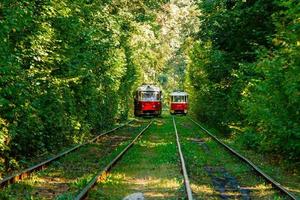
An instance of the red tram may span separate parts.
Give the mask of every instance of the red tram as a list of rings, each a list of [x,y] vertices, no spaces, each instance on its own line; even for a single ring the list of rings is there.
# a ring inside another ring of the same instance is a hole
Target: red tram
[[[152,85],[142,85],[136,90],[134,98],[134,112],[135,116],[139,116],[152,115],[158,116],[161,115],[162,105],[162,103],[161,98],[162,92],[159,87]]]
[[[178,91],[179,92],[172,92],[170,95],[170,114],[175,114],[180,113],[186,115],[188,112],[188,94],[186,92],[182,92]]]

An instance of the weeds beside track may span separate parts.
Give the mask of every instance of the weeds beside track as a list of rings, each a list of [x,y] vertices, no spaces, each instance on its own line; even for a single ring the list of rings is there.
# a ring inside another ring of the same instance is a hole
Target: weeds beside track
[[[178,130],[179,134],[181,134],[183,151],[186,156],[186,162],[188,173],[190,176],[192,189],[194,193],[194,197],[197,199],[220,199],[218,198],[227,199],[235,198],[242,199],[289,199],[290,197],[282,193],[277,189],[272,187],[270,183],[265,181],[261,176],[258,176],[252,168],[227,151],[217,142],[197,125],[186,117],[178,117],[177,120],[179,125]]]
[[[95,170],[109,162],[109,159],[121,150],[122,146],[126,145],[127,141],[134,136],[143,126],[144,122],[137,122],[128,126],[122,126],[119,130],[115,129],[116,133],[112,134],[100,135],[71,153],[65,155],[59,159],[51,162],[47,169],[32,174],[31,177],[22,181],[19,181],[12,185],[10,185],[2,191],[2,195],[6,196],[13,199],[22,199],[22,197],[31,198],[35,198],[52,199],[61,196],[70,197],[86,184],[95,172]]]
[[[153,124],[143,136],[129,151],[113,169],[107,179],[96,186],[89,194],[88,199],[94,200],[99,199],[122,199],[128,195],[139,192],[142,193],[147,200],[168,199],[185,199],[184,188],[182,181],[182,176],[180,173],[179,162],[176,146],[176,141],[174,135],[174,128],[170,117],[163,116],[163,118],[156,119]]]
[[[74,199],[78,200],[86,198],[91,199],[121,199],[133,193],[140,192],[148,199],[253,199],[298,199],[292,194],[286,193],[284,188],[263,172],[250,161],[225,144],[194,120],[183,116],[170,117],[165,115],[162,119],[155,119],[151,127],[152,121],[147,125],[150,120],[139,120],[126,127],[119,128],[114,134],[101,135],[87,143],[76,151],[68,153],[61,158],[51,162],[47,169],[32,174],[32,176],[9,186],[1,192],[2,197],[9,199]],[[147,133],[141,137],[147,129]]]

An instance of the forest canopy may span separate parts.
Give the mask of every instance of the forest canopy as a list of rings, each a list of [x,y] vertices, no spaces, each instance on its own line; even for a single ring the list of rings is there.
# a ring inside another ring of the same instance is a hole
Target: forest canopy
[[[245,145],[260,152],[274,154],[296,161],[300,155],[300,75],[300,11],[300,3],[296,1],[246,0],[244,1],[202,1],[197,5],[202,12],[200,29],[189,55],[190,62],[188,67],[189,75],[190,91],[193,95],[194,111],[202,121],[217,127],[225,133],[235,134],[236,139],[240,141]]]
[[[139,0],[135,1],[123,0],[87,0],[21,1],[5,0],[0,3],[0,171],[16,168],[26,158],[50,152],[59,147],[85,141],[88,137],[112,126],[115,122],[126,120],[133,112],[132,94],[136,87],[144,82],[160,85],[166,94],[175,89],[185,89],[190,93],[191,112],[202,122],[211,125],[224,134],[231,135],[248,147],[262,153],[276,152],[278,156],[288,155],[287,159],[295,161],[299,158],[300,144],[300,104],[300,50],[300,3],[296,1],[270,0],[204,0],[200,1],[186,0]]]

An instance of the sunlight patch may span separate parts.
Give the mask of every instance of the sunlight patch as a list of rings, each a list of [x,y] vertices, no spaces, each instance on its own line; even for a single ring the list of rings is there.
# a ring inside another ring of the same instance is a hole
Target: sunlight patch
[[[140,144],[140,146],[154,148],[152,147],[165,146],[172,144],[172,142],[155,142],[145,141],[141,141]]]
[[[196,193],[203,193],[212,195],[214,193],[214,189],[206,185],[201,185],[191,184],[191,186],[192,190]]]
[[[175,179],[177,178],[169,179],[155,178],[151,177],[139,178],[130,177],[123,173],[113,173],[115,174],[111,174],[109,178],[105,181],[103,183],[123,184],[139,186],[140,187],[156,188],[160,188],[167,189],[176,188],[180,187],[180,183]]]

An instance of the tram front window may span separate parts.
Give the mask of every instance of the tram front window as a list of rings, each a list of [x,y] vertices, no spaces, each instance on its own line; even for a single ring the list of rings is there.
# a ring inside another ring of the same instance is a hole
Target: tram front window
[[[140,100],[145,101],[151,101],[160,100],[160,94],[157,92],[141,92],[140,96]]]
[[[182,102],[186,102],[186,97],[184,96],[173,96],[173,102],[179,103]]]

